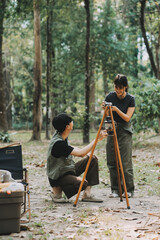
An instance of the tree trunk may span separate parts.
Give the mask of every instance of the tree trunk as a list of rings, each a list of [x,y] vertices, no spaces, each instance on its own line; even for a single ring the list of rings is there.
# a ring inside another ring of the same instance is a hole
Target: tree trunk
[[[41,54],[41,50],[40,31],[40,18],[39,1],[37,0],[33,0],[34,10],[34,28],[35,48],[35,57],[34,76],[34,84],[35,90],[34,88],[33,107],[33,131],[31,140],[41,140],[41,104],[42,86],[42,82],[41,75],[42,71]]]
[[[50,0],[47,0],[47,33],[47,66],[46,87],[46,139],[50,139],[50,133],[49,129],[50,123],[50,117],[52,116],[49,116],[50,102],[50,97],[49,86],[51,81],[51,77],[52,61],[52,27],[52,11],[51,4]]]
[[[159,55],[160,47],[160,25],[159,28],[158,41],[155,47],[156,52],[156,56],[157,70],[157,77],[160,81],[160,53]]]
[[[140,23],[142,34],[144,41],[149,57],[152,69],[154,73],[156,78],[158,78],[158,74],[156,66],[153,55],[151,48],[150,48],[146,33],[146,31],[144,23],[145,23],[144,16],[144,12],[145,8],[146,0],[141,0],[140,2],[141,6],[140,13]]]
[[[5,0],[1,0],[0,3],[0,131],[7,132],[8,129],[6,111],[5,94],[5,87],[3,75],[3,68],[2,55],[2,51],[3,33],[3,22],[5,10],[6,5],[6,1]]]
[[[89,107],[90,89],[90,77],[89,66],[89,62],[90,44],[90,10],[89,6],[90,2],[89,0],[84,0],[86,12],[86,42],[85,65],[85,78],[86,76],[85,83],[85,114],[84,119],[83,136],[83,143],[89,143],[89,125],[90,127],[89,118]]]
[[[94,72],[94,68],[92,64],[91,68],[91,72],[90,81],[91,79],[90,88],[90,98],[89,100],[90,112],[93,118],[92,119],[91,124],[90,122],[90,127],[91,129],[95,129],[95,126],[96,122],[94,121],[95,109],[95,85]]]
[[[13,97],[10,81],[11,77],[10,72],[10,63],[7,58],[7,54],[5,52],[4,57],[5,58],[4,65],[4,69],[3,74],[4,84],[6,96],[5,95],[6,107],[6,116],[8,125],[8,129],[12,129],[12,105],[14,97]]]
[[[103,78],[103,84],[104,96],[107,96],[105,95],[109,92],[108,85],[107,74],[107,70],[106,65],[105,67],[103,62],[102,64]]]
[[[56,89],[58,88],[58,84],[56,80],[56,67],[55,54],[54,47],[52,47],[52,69],[51,73],[52,71],[51,77],[52,81],[51,90],[51,120],[58,114],[57,99],[58,95],[57,97]],[[52,135],[54,131],[54,129],[52,125],[52,121],[50,124],[51,132]],[[53,38],[52,40],[52,46],[53,44]]]

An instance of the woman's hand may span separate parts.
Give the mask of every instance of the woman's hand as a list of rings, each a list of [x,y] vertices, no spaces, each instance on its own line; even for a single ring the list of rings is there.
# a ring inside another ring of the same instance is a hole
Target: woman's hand
[[[117,112],[118,110],[119,109],[115,106],[112,106],[112,111],[113,111]]]

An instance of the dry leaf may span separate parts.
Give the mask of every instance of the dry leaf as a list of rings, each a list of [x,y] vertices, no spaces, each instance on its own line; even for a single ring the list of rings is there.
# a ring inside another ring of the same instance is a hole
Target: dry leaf
[[[154,165],[160,167],[160,162],[159,162]]]
[[[155,216],[160,218],[160,213],[148,213],[148,215],[150,215]]]
[[[140,234],[135,238],[140,238],[146,236],[144,234]]]

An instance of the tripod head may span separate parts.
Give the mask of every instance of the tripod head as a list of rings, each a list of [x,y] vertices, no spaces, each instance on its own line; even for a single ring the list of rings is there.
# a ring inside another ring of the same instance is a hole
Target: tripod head
[[[105,107],[107,106],[109,106],[107,107],[112,106],[112,102],[108,102],[104,101]]]

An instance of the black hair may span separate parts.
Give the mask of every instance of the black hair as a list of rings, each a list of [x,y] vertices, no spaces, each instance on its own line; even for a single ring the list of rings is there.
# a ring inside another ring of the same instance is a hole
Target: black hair
[[[128,80],[126,76],[121,74],[117,74],[114,81],[115,86],[118,87],[122,88],[123,87],[127,87],[126,90],[127,93],[128,85]]]
[[[72,118],[68,115],[65,113],[61,113],[59,114],[53,118],[52,123],[53,127],[60,133],[64,133],[63,132],[65,129],[67,125],[69,125],[70,122],[72,122]]]

